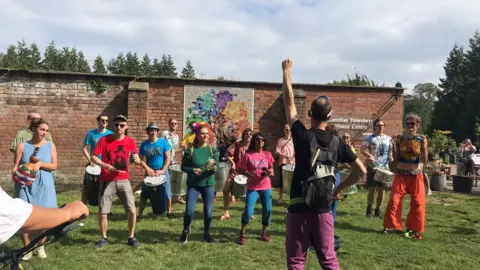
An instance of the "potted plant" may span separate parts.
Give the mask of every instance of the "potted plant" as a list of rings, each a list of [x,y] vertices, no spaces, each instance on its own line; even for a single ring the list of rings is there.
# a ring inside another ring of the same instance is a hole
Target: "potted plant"
[[[452,132],[450,131],[434,130],[433,134],[429,140],[429,151],[433,157],[433,159],[429,161],[427,168],[430,175],[430,186],[432,190],[439,191],[446,189],[446,181],[447,175],[451,174],[452,167],[456,165],[447,165],[443,164],[442,160],[439,156],[440,153],[447,154],[448,149],[456,148],[456,144],[453,138],[449,136]],[[446,158],[446,163],[448,164],[451,158]]]

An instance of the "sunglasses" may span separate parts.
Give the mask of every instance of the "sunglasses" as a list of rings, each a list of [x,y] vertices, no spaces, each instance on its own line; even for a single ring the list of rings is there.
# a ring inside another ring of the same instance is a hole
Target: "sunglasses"
[[[383,124],[378,124],[375,126],[380,126],[381,127],[385,125]]]
[[[108,123],[108,119],[101,119],[100,122],[104,123]]]
[[[160,130],[156,129],[148,129],[148,132],[153,132],[151,131],[155,132],[158,132]]]
[[[265,142],[265,139],[263,138],[256,138],[256,141],[261,142]]]
[[[121,127],[119,128],[123,128],[127,125],[125,124],[121,124],[117,123],[113,125],[117,128]]]
[[[407,122],[406,125],[409,126],[416,126],[416,122]]]
[[[39,147],[35,147],[34,152],[33,150],[33,154],[35,157],[38,153],[40,149]]]

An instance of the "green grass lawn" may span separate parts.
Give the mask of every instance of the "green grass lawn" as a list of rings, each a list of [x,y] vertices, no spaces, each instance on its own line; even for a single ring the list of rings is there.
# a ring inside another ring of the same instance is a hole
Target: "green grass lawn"
[[[151,208],[146,209],[146,218],[137,224],[136,235],[142,245],[140,249],[133,249],[126,245],[128,235],[126,217],[118,200],[113,210],[114,216],[110,218],[108,236],[111,244],[100,250],[95,250],[94,244],[100,237],[96,216],[97,209],[92,206],[90,217],[84,221],[85,227],[71,233],[68,238],[46,247],[47,259],[41,260],[35,257],[30,262],[38,269],[286,269],[284,241],[284,206],[274,206],[269,232],[272,238],[270,243],[261,242],[258,238],[261,227],[261,206],[257,203],[256,214],[257,219],[252,221],[247,229],[247,242],[245,246],[240,246],[235,243],[239,234],[241,213],[245,202],[240,201],[232,205],[232,219],[223,222],[219,221],[222,211],[221,198],[214,206],[214,219],[211,233],[220,243],[208,244],[201,242],[203,225],[202,202],[198,203],[188,243],[184,245],[178,242],[183,222],[182,216],[185,205],[174,204],[176,219],[170,220],[163,216],[157,217],[150,216]],[[381,234],[382,220],[378,218],[365,218],[366,194],[363,190],[341,202],[335,227],[336,233],[344,240],[344,246],[338,253],[341,269],[480,269],[480,197],[448,193],[436,193],[428,198],[425,238],[419,241],[405,238],[398,234]],[[78,192],[67,192],[58,195],[59,205],[81,197]],[[313,250],[308,256],[306,269],[320,269]],[[8,247],[19,247],[20,241],[15,237],[7,243]],[[404,217],[406,217],[409,201],[407,197],[404,203]],[[34,269],[29,263],[23,262],[24,269]]]

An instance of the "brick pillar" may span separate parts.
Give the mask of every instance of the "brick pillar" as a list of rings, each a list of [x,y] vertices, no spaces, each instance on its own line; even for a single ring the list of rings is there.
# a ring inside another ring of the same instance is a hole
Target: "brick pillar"
[[[128,136],[134,138],[138,147],[140,146],[141,142],[147,138],[145,131],[145,128],[148,124],[148,96],[149,82],[140,82],[132,81],[129,83],[128,90]],[[141,165],[131,165],[130,170],[130,182],[139,182],[143,177],[144,173],[144,169],[139,166]]]
[[[308,108],[306,102],[306,95],[303,89],[293,89],[294,97],[294,102],[297,109],[297,118],[305,125],[310,124],[306,121],[307,119],[307,112]]]

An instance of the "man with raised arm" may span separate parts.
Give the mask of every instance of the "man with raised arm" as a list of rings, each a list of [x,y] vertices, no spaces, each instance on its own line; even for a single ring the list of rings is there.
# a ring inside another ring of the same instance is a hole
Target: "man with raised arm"
[[[362,163],[352,151],[349,146],[325,129],[332,116],[332,103],[328,97],[322,95],[313,100],[308,113],[310,120],[311,129],[307,130],[303,123],[297,118],[297,110],[295,105],[291,77],[292,60],[288,59],[282,62],[283,78],[283,97],[285,108],[287,124],[291,125],[291,130],[295,153],[296,164],[292,179],[290,204],[288,208],[286,227],[286,249],[288,269],[304,269],[307,252],[311,241],[315,249],[319,263],[323,269],[339,269],[339,265],[334,248],[334,238],[333,217],[331,213],[331,206],[334,199],[340,197],[341,190],[357,182],[367,172]],[[333,190],[334,182],[334,170],[337,162],[348,163],[351,167],[352,171],[345,181]],[[317,146],[314,150],[312,146]]]

